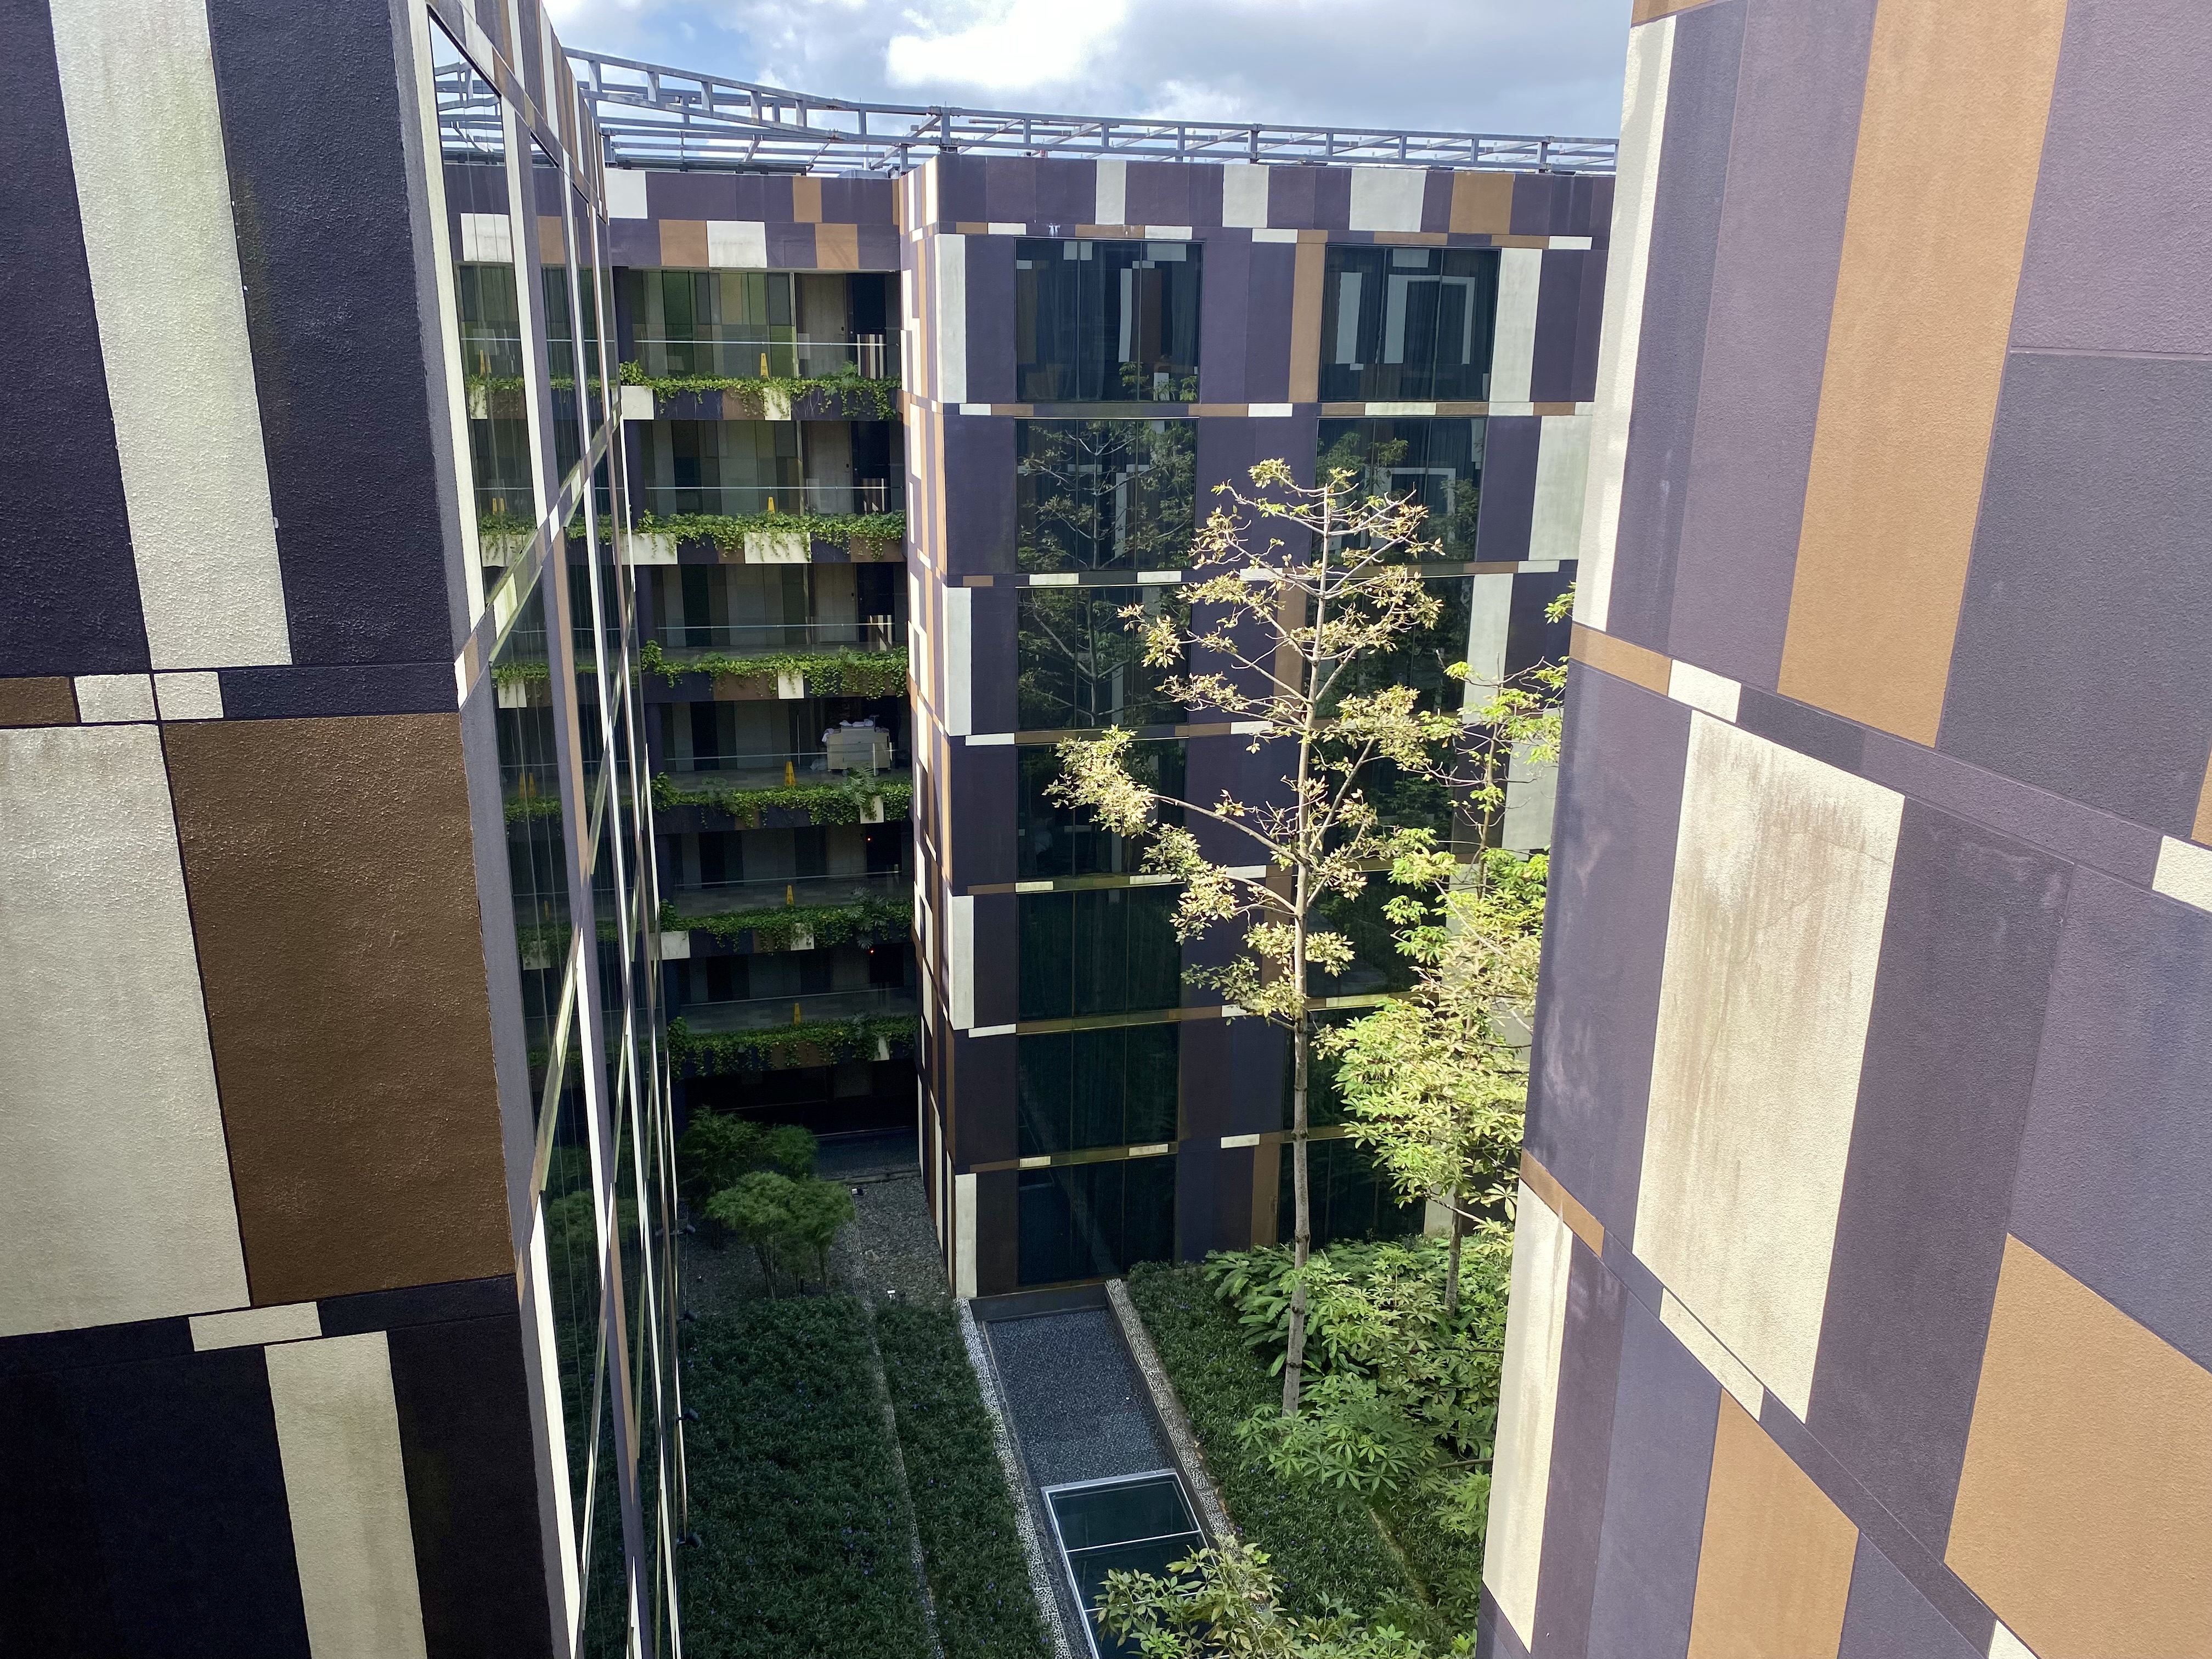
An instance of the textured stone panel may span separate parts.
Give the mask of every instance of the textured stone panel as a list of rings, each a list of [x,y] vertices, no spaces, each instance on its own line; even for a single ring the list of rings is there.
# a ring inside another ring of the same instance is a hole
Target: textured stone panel
[[[1689,1659],[1828,1659],[1837,1655],[1851,1580],[1857,1533],[1850,1522],[1731,1397],[1720,1401],[1688,1650]]]
[[[1513,1310],[1503,1363],[1498,1433],[1483,1568],[1484,1584],[1518,1632],[1533,1632],[1541,1561],[1573,1238],[1563,1221],[1522,1185],[1517,1208],[1510,1291]]]

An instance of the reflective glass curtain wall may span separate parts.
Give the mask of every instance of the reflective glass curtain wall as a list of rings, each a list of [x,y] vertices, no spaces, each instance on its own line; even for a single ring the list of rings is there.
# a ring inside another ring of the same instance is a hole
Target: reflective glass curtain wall
[[[516,103],[514,72],[497,63],[471,63],[432,17],[428,26],[452,288],[452,349],[467,429],[465,532],[478,546],[495,720],[536,1153],[530,1170],[537,1234],[526,1256],[544,1285],[523,1291],[552,1397],[553,1484],[574,1555],[562,1567],[576,1651],[591,1656],[678,1654],[672,1542],[684,1532],[680,1414],[674,1359],[673,1155],[659,1037],[657,890],[637,720],[636,629],[629,568],[616,544],[626,495],[607,329],[612,292],[588,168],[559,136],[588,131],[571,85],[551,125],[532,131]]]

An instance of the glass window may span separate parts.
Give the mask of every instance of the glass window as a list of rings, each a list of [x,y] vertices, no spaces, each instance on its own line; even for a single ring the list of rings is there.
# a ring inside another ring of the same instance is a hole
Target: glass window
[[[533,137],[530,146],[533,223],[538,240],[553,419],[556,480],[564,484],[580,458],[584,439],[574,309],[571,303],[569,240],[565,208],[566,186],[559,166]]]
[[[1117,1275],[1136,1262],[1170,1259],[1175,1250],[1175,1157],[1168,1155],[1023,1170],[1018,1178],[1018,1282],[1026,1285]]]
[[[1331,245],[1327,250],[1322,317],[1320,394],[1323,400],[1482,400],[1488,397],[1498,259],[1497,251]]]
[[[799,374],[799,340],[793,275],[788,272],[691,270],[626,270],[621,277],[629,299],[638,363],[652,377],[750,378],[793,377]]]
[[[1389,1183],[1379,1175],[1370,1155],[1348,1138],[1310,1140],[1308,1158],[1312,1245],[1317,1249],[1339,1240],[1398,1237],[1421,1231],[1423,1206],[1418,1200],[1401,1204]],[[1281,1149],[1278,1207],[1278,1243],[1291,1243],[1295,1230],[1294,1165],[1291,1147],[1286,1144]]]
[[[1181,1004],[1181,951],[1171,924],[1178,889],[1164,885],[1022,895],[1018,898],[1020,971],[1018,1018],[1032,1020],[1175,1008]]]
[[[460,357],[468,429],[470,471],[486,591],[496,583],[498,572],[526,550],[538,519],[524,366],[525,352],[515,279],[514,222],[508,195],[503,115],[496,93],[434,23],[430,29]]]
[[[1016,422],[1016,490],[1018,563],[1025,573],[1121,569],[1180,569],[1188,565],[1195,514],[1195,422],[1177,418],[1137,421],[1035,420]]]
[[[1195,242],[1085,241],[1024,239],[1017,241],[1015,305],[1017,400],[1027,402],[1194,401],[1197,396],[1200,281],[1202,246]]]
[[[1019,1150],[1021,1157],[1175,1140],[1178,1133],[1178,1024],[1173,1023],[1095,1030],[1023,1036],[1018,1038]]]
[[[599,241],[598,227],[586,198],[572,191],[569,198],[574,246],[579,275],[578,293],[580,309],[581,371],[588,398],[588,431],[595,434],[605,422],[607,407],[606,382],[599,319],[607,313],[604,306],[597,261]]]
[[[1422,535],[1442,544],[1437,557],[1474,560],[1486,422],[1481,417],[1419,418],[1322,420],[1320,423],[1316,477],[1340,469],[1352,471],[1362,493],[1414,501],[1427,511]]]
[[[546,1046],[550,1041],[571,935],[571,916],[563,844],[563,812],[541,585],[532,592],[491,665],[496,703],[496,729],[526,1029],[532,1057],[533,1092],[543,1086]]]
[[[1027,732],[1176,724],[1183,717],[1182,707],[1165,696],[1161,687],[1170,671],[1146,664],[1142,635],[1121,613],[1126,607],[1139,606],[1148,617],[1166,610],[1181,623],[1188,617],[1188,606],[1175,586],[1152,585],[1138,587],[1030,587],[1018,591],[1018,728]]]
[[[1018,878],[1024,880],[1103,874],[1134,874],[1139,871],[1143,842],[1102,830],[1088,812],[1054,802],[1045,792],[1062,774],[1059,757],[1052,747],[1036,745],[1019,748],[1019,788],[1018,811]],[[1185,744],[1181,739],[1143,742],[1133,744],[1127,757],[1127,769],[1157,792],[1181,799],[1184,791]],[[1181,808],[1163,808],[1163,819],[1180,823]]]
[[[696,513],[733,516],[803,511],[799,423],[792,422],[667,420],[641,424],[640,506],[662,517]]]

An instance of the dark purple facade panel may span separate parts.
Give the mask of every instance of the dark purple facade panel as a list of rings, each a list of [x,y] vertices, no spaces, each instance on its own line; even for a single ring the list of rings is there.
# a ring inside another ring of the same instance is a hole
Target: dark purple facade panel
[[[1316,214],[1316,186],[1325,169],[1298,167],[1270,167],[1267,177],[1268,191],[1267,225],[1276,228],[1297,229],[1320,228]],[[1346,218],[1348,223],[1348,186]]]
[[[1018,1288],[1018,1174],[1014,1170],[979,1173],[976,1183],[977,1294],[988,1296],[1012,1293]]]
[[[1200,291],[1200,399],[1207,402],[1239,403],[1248,401],[1246,366],[1250,332],[1255,321],[1250,298],[1255,246],[1247,235],[1227,232],[1207,238],[1203,247]],[[1281,401],[1273,392],[1262,401]]]
[[[1546,173],[1518,173],[1514,176],[1509,233],[1515,235],[1547,235],[1565,234],[1565,176]],[[1681,62],[1678,46],[1677,62]]]
[[[676,172],[651,170],[646,173],[647,206],[651,218],[691,221],[746,219],[769,222],[791,220],[789,179],[696,171]],[[780,200],[774,203],[763,199],[771,185]]]
[[[1585,250],[1554,249],[1542,252],[1530,386],[1530,398],[1537,403],[1576,401],[1576,369],[1577,336],[1582,323],[1584,266],[1597,255]]]
[[[1558,1659],[1583,1659],[1589,1651],[1589,1622],[1601,1543],[1624,1328],[1632,1297],[1585,1243],[1572,1240],[1565,1322],[1532,1647]]]
[[[1942,751],[2181,837],[2190,836],[2212,744],[2212,710],[2202,693],[2212,670],[2212,568],[2205,559],[2204,526],[2212,520],[2212,446],[2203,414],[2212,404],[2212,362],[2014,354],[2006,367],[1937,744]]]
[[[543,1651],[552,1638],[542,1551],[530,1389],[524,1365],[519,1316],[511,1309],[497,1316],[402,1328],[386,1334],[428,1659],[507,1650]]]
[[[2212,293],[2202,276],[2212,264],[2212,104],[2203,91],[2212,82],[2212,37],[2198,0],[2074,0],[2068,11],[2011,335],[2015,348],[2202,355],[2212,352]]]
[[[1718,219],[1696,416],[1697,444],[1688,468],[1668,635],[1672,653],[1754,687],[1771,690],[1778,683],[1870,46],[1875,0],[1755,7],[1746,20],[1726,199]]]
[[[1623,1300],[1609,1461],[1602,1496],[1603,1523],[1589,1609],[1586,1651],[1590,1656],[1636,1655],[1638,1659],[1680,1659],[1687,1648],[1720,1395],[1719,1385],[1639,1300]]]
[[[1018,1152],[1017,1109],[1018,1038],[1005,1036],[979,1038],[956,1032],[951,1036],[954,1097],[958,1102],[951,1152],[957,1169],[963,1170],[976,1164],[1013,1160]],[[992,975],[1014,979],[1010,956],[995,966]]]
[[[1954,1628],[1978,1635],[1978,1645],[1985,1651],[1992,1616],[1974,1594],[1868,1492],[1797,1417],[1770,1392],[1763,1396],[1759,1419],[1760,1427],[1861,1532],[1864,1541],[1887,1556]]]
[[[456,689],[451,662],[262,667],[219,670],[225,719],[280,719],[352,715],[451,712],[456,706]]]
[[[2020,1157],[2010,1230],[2026,1243],[2202,1365],[2212,1365],[2212,1283],[2203,1266],[2212,1255],[2212,915],[2086,872],[2076,873],[2052,982],[2034,1097]]]
[[[988,157],[983,160],[984,218],[988,222],[1027,223],[1041,217],[1037,203],[1038,173],[1050,163],[1030,157]]]
[[[1577,176],[1571,189],[1567,234],[1591,236],[1595,248],[1603,249],[1608,244],[1616,180],[1611,173]]]
[[[1867,730],[1856,723],[1790,699],[1746,685],[1739,696],[1737,723],[1748,731],[1829,765],[1856,773],[1861,769]]]
[[[448,601],[446,529],[435,485],[442,433],[434,435],[423,362],[430,349],[414,245],[410,167],[403,141],[391,14],[362,7],[329,15],[265,0],[216,0],[208,9],[247,318],[294,665],[451,663],[465,603]]]
[[[1347,229],[1350,224],[1352,170],[1347,167],[1326,167],[1315,169],[1314,203],[1314,228],[1335,231]]]
[[[816,228],[812,223],[768,223],[764,240],[769,269],[808,270],[817,264]]]
[[[1236,1121],[1232,1133],[1261,1133],[1285,1129],[1290,1126],[1291,1044],[1285,1030],[1258,1018],[1243,1018],[1228,1022],[1235,1090],[1232,1097]]]
[[[1881,1552],[1862,1535],[1856,1552],[1851,1581],[1837,1659],[1983,1659],[1984,1649],[1970,1644]]]
[[[1075,226],[1095,222],[1097,162],[1068,159],[1044,159],[1037,161],[1035,207],[1036,222],[1049,227],[1059,226],[1060,234],[1070,234]]]
[[[1214,1188],[1210,1210],[1212,1231],[1211,1249],[1240,1251],[1251,1246],[1255,1159],[1261,1149],[1241,1146],[1220,1149],[1209,1163]]]
[[[1131,225],[1193,226],[1193,174],[1200,169],[1190,163],[1129,161],[1126,165],[1123,222]],[[1218,222],[1217,184],[1215,223]],[[1209,168],[1218,176],[1219,169]]]
[[[1477,1624],[1476,1659],[1530,1659],[1528,1650],[1496,1603],[1487,1586],[1481,1592]]]
[[[1577,565],[1569,561],[1556,571],[1524,571],[1515,574],[1510,601],[1505,667],[1508,675],[1517,674],[1540,663],[1561,663],[1566,661],[1571,637],[1571,621],[1565,617],[1553,622],[1546,612],[1575,580]]]
[[[1701,368],[1734,118],[1745,15],[1743,0],[1723,1],[1678,15],[1645,289],[1632,412],[1628,432],[1607,632],[1668,653],[1676,568],[1698,415]]]
[[[658,222],[650,219],[615,218],[609,222],[607,243],[609,263],[617,268],[649,269],[659,267],[660,258]],[[627,306],[620,313],[621,327],[626,331],[633,326]]]
[[[947,750],[946,808],[955,822],[951,866],[945,874],[955,890],[1011,882],[1017,878],[1016,844],[1018,748],[1011,744],[973,745],[954,738]]]
[[[531,102],[543,111],[546,106],[543,53],[536,50],[524,50],[514,55],[518,59],[524,87]],[[543,40],[544,21],[538,0],[516,0],[519,39],[523,42],[535,43]]]
[[[1218,1188],[1218,1166],[1225,1161],[1224,1151],[1214,1138],[1185,1140],[1179,1145],[1176,1160],[1176,1255],[1182,1261],[1201,1261],[1209,1251],[1222,1247],[1216,1242],[1216,1204]]]
[[[2013,1174],[2028,1108],[2070,870],[2057,860],[1966,821],[1907,800],[1898,841],[1810,1402],[1808,1428],[1936,1557],[1946,1546],[2011,1204]]]
[[[822,218],[824,222],[854,224],[891,228],[896,234],[896,185],[889,179],[851,178],[823,178],[819,180]]]
[[[902,256],[901,235],[894,223],[863,222],[857,227],[857,258],[860,268],[867,270],[896,271],[901,268]]]
[[[124,1654],[234,1653],[308,1659],[309,1647],[275,1421],[262,1350],[246,1347],[69,1373],[64,1379],[119,1646]]]
[[[1583,268],[1576,325],[1571,395],[1578,404],[1595,401],[1602,325],[1604,289],[1609,254],[1601,244],[1587,253]]]
[[[149,664],[130,532],[46,6],[10,6],[0,30],[11,70],[9,89],[0,107],[0,453],[8,456],[9,510],[0,520],[0,677],[145,671]]]
[[[1206,1019],[1183,1022],[1178,1034],[1178,1083],[1181,1103],[1180,1135],[1186,1139],[1213,1139],[1237,1132],[1231,1097],[1234,1085],[1233,1037],[1240,1021]]]
[[[996,586],[968,590],[970,611],[970,730],[984,733],[1002,733],[1019,729],[1016,680],[1018,588]],[[979,757],[985,751],[968,750]]]
[[[1246,399],[1254,402],[1289,402],[1296,260],[1296,247],[1283,243],[1250,243],[1248,313],[1244,325],[1244,381]]]
[[[0,1440],[0,1630],[9,1633],[11,1653],[84,1655],[85,1659],[122,1659],[124,1651],[110,1607],[92,1500],[70,1409],[67,1376],[47,1373],[0,1379],[0,1419],[9,1425]]]
[[[1015,238],[1006,236],[971,236],[967,239],[965,309],[967,361],[967,400],[977,403],[1014,401]]]
[[[1527,558],[1532,529],[1541,417],[1492,416],[1486,423],[1476,550],[1478,562],[1518,562]]]
[[[1546,932],[1526,1136],[1527,1149],[1613,1235],[1632,1238],[1690,720],[1687,707],[1576,664],[1570,670],[1565,743],[1550,859],[1553,918]]]
[[[1012,894],[999,893],[974,896],[975,1022],[983,1027],[1013,1024],[1018,1016],[1020,932],[1018,917],[1018,896]],[[1010,823],[1013,816],[1010,802],[1004,816]]]
[[[1884,733],[1869,731],[1864,734],[1863,759],[1856,769],[1870,780],[2057,854],[2066,860],[2106,872],[2138,886],[2150,884],[2160,850],[2158,832],[2098,809],[2017,781]]]
[[[986,179],[987,157],[946,155],[937,159],[939,224],[986,221]]]
[[[1014,422],[1011,417],[947,414],[943,419],[944,538],[941,551],[948,575],[1014,572],[1017,564],[1014,490]]]
[[[1424,182],[1420,229],[1425,234],[1449,234],[1455,174],[1450,169],[1431,168],[1426,173]]]

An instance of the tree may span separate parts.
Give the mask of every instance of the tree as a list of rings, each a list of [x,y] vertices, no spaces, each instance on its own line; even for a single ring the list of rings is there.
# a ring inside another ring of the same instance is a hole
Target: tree
[[[1353,959],[1348,938],[1319,923],[1318,907],[1360,894],[1374,870],[1435,851],[1432,830],[1387,823],[1368,791],[1392,776],[1448,779],[1468,732],[1459,714],[1425,706],[1414,687],[1354,672],[1435,623],[1441,610],[1415,565],[1435,544],[1420,539],[1424,509],[1409,502],[1358,495],[1352,471],[1333,468],[1313,487],[1297,485],[1286,462],[1273,459],[1250,469],[1252,495],[1224,483],[1215,492],[1228,498],[1196,534],[1191,567],[1206,574],[1187,588],[1191,618],[1133,605],[1123,613],[1175,702],[1259,724],[1249,747],[1282,758],[1281,790],[1254,801],[1225,792],[1210,805],[1164,795],[1132,773],[1127,728],[1063,744],[1054,799],[1087,810],[1114,834],[1149,836],[1146,868],[1182,883],[1175,926],[1185,941],[1232,921],[1244,929],[1226,966],[1189,970],[1189,978],[1218,989],[1225,1001],[1287,1030],[1291,1043],[1294,1258],[1303,1270],[1312,1237],[1307,1141],[1314,1030],[1308,972],[1341,973]],[[1283,1413],[1297,1413],[1303,1375],[1306,1300],[1295,1291],[1284,1366]],[[1200,829],[1242,842],[1249,856],[1233,860],[1208,854]],[[1255,545],[1258,526],[1285,532]]]
[[[678,1146],[680,1190],[686,1200],[697,1208],[704,1208],[711,1196],[734,1184],[740,1176],[761,1164],[763,1133],[758,1125],[738,1117],[701,1110],[695,1113]]]
[[[854,1219],[856,1209],[850,1191],[839,1182],[817,1179],[792,1182],[792,1189],[785,1201],[788,1218],[787,1249],[809,1250],[814,1257],[819,1279],[826,1282],[829,1277],[828,1250],[838,1228]]]
[[[854,1218],[854,1206],[849,1192],[840,1183],[810,1177],[796,1178],[775,1170],[757,1170],[745,1174],[707,1201],[707,1213],[756,1250],[771,1297],[775,1293],[775,1267],[781,1262],[798,1279],[802,1252],[811,1260],[821,1279],[828,1279],[828,1250],[838,1228]]]
[[[1110,1571],[1097,1617],[1101,1626],[1152,1659],[1428,1659],[1429,1650],[1392,1625],[1368,1625],[1341,1610],[1319,1617],[1293,1615],[1279,1608],[1279,1587],[1264,1553],[1232,1538],[1171,1564],[1164,1575]],[[1472,1638],[1461,1638],[1449,1651],[1455,1656],[1472,1653]]]

